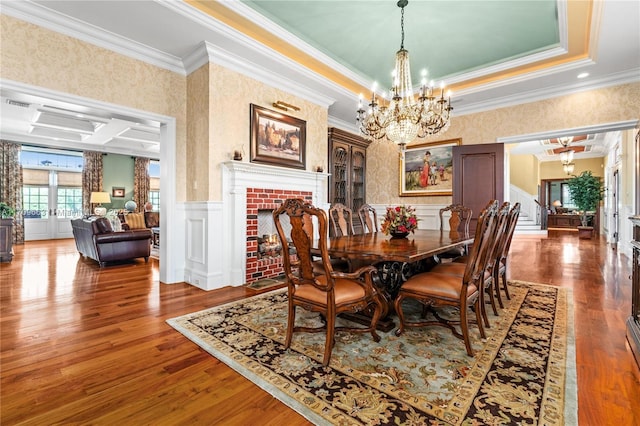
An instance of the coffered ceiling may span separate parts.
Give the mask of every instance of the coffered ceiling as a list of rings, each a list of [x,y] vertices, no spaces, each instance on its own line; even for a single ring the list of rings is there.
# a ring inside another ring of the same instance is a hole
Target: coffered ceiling
[[[329,107],[329,124],[355,131],[355,110],[358,93],[367,93],[374,80],[382,87],[389,88],[395,53],[400,46],[400,11],[395,0],[370,1],[218,1],[202,0],[168,1],[137,0],[125,1],[38,1],[4,2],[1,12],[185,75],[199,64],[194,54],[204,43],[214,53],[209,59]],[[405,10],[405,48],[409,50],[415,85],[421,70],[428,69],[429,79],[445,82],[453,91],[454,116],[558,96],[583,90],[640,80],[640,28],[636,23],[640,12],[640,2],[620,0],[596,1],[574,1],[534,0],[492,1],[470,0],[428,1],[411,0]],[[1,123],[2,138],[20,135],[32,141],[48,141],[71,146],[94,145],[104,149],[158,156],[159,125],[109,111],[88,110],[79,105],[58,105],[50,99],[26,99],[20,94],[2,90]],[[582,142],[585,146],[599,143],[596,135]],[[541,157],[549,149],[537,140]],[[587,78],[577,79],[579,73],[589,73]]]

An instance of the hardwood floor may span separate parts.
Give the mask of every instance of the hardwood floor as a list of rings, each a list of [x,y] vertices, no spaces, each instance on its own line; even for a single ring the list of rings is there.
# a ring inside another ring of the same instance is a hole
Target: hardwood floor
[[[158,283],[158,263],[140,261],[99,269],[93,261],[80,258],[71,239],[47,242],[32,242],[15,247],[14,262],[0,264],[1,410],[0,424],[4,425],[95,424],[144,424],[307,425],[305,419],[199,348],[165,323],[166,319],[252,295],[257,292],[241,287],[206,292],[185,284],[164,285]],[[550,284],[572,288],[574,301],[580,425],[640,425],[640,374],[625,338],[625,321],[630,311],[631,288],[629,259],[619,255],[600,240],[578,240],[576,233],[551,232],[549,238],[515,236],[511,253],[510,278]]]

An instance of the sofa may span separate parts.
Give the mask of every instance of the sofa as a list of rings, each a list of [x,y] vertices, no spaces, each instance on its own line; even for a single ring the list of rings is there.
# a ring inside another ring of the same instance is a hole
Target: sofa
[[[98,262],[101,268],[108,262],[127,260],[142,257],[147,263],[150,255],[152,233],[150,229],[135,229],[116,232],[112,228],[111,223],[106,217],[92,217],[88,218],[80,218],[71,220],[73,234],[78,252],[82,255]]]

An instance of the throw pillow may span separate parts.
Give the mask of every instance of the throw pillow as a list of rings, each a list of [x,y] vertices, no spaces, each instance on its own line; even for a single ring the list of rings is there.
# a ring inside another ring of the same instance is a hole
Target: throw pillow
[[[157,212],[144,212],[146,227],[151,228],[155,227],[159,227],[159,213]]]
[[[103,217],[102,217],[95,219],[95,224],[98,230],[98,233],[102,234],[107,233],[113,232],[113,230],[110,222],[107,218]]]
[[[125,220],[130,229],[142,229],[146,228],[144,219],[144,215],[141,213],[130,213],[126,215],[125,216]]]

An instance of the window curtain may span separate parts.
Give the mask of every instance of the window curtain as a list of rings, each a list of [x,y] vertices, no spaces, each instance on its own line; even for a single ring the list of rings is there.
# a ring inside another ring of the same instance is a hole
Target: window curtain
[[[102,160],[103,154],[99,152],[85,151],[83,154],[82,190],[82,209],[85,215],[90,215],[92,212],[90,202],[90,197],[92,192],[101,192],[103,185],[103,164]]]
[[[149,166],[150,160],[149,158],[136,157],[134,161],[134,183],[133,200],[137,205],[139,211],[143,211],[144,205],[148,200],[150,188]]]
[[[15,209],[14,225],[12,229],[13,244],[24,244],[24,220],[22,212],[23,208],[22,203],[22,197],[23,175],[20,159],[21,146],[22,145],[4,140],[0,142],[0,201],[5,203]]]

